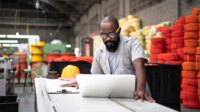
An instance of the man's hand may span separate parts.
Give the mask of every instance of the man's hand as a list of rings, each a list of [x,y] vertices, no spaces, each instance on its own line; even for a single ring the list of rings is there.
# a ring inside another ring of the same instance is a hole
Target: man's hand
[[[142,102],[144,102],[144,100],[148,100],[147,101],[152,103],[156,101],[150,96],[146,94],[145,90],[138,90],[136,91],[135,91],[134,95],[134,99],[139,100],[137,99],[141,99]]]

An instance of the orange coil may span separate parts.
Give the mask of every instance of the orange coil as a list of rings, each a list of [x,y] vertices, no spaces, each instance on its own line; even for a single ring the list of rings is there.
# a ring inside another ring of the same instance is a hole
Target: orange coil
[[[176,60],[178,61],[174,60],[168,60],[170,61],[166,61],[165,64],[177,64],[175,65],[179,64],[182,64],[184,62],[181,60]]]
[[[188,71],[184,70],[180,73],[182,74],[182,78],[196,78],[197,76],[197,72],[195,71]]]
[[[173,32],[172,33],[172,37],[183,37],[184,36],[184,32],[182,31],[175,31]]]
[[[196,54],[196,47],[184,47],[184,53],[187,54]]]
[[[184,25],[182,24],[177,24],[179,25],[175,25],[171,27],[173,33],[174,30],[175,31],[184,31]]]
[[[182,69],[185,70],[196,70],[196,63],[194,62],[184,62],[182,65]]]
[[[162,34],[162,37],[165,38],[171,38],[171,33],[165,33],[167,34]]]
[[[184,56],[184,60],[187,61],[195,61],[196,59],[196,55],[186,54]]]
[[[200,47],[197,47],[196,50],[196,54],[200,54]]]
[[[186,84],[181,84],[181,90],[184,91],[189,92],[193,92],[197,93],[197,91],[198,91],[196,86],[184,85]]]
[[[171,48],[171,44],[166,44],[165,48],[166,46],[166,49],[170,50]]]
[[[196,81],[198,81],[198,87],[200,90],[200,78]]]
[[[199,23],[200,23],[200,14],[197,18]]]
[[[199,100],[197,100],[198,98],[198,94],[196,93],[191,92],[181,91],[181,99],[184,100],[197,101]]]
[[[163,55],[162,53],[163,59],[168,60],[180,60],[180,58],[178,54],[176,53],[164,53]]]
[[[200,13],[200,9],[198,8],[193,8],[192,11],[192,15],[198,16]]]
[[[185,31],[199,31],[199,24],[197,23],[187,23],[189,24],[185,24]]]
[[[177,53],[180,54],[184,54],[184,52],[183,48],[179,48],[178,50],[177,48]]]
[[[163,38],[151,38],[151,43],[163,43],[164,42]]]
[[[156,54],[150,54],[150,60],[157,60],[158,59],[158,55]]]
[[[200,79],[200,72],[198,72],[197,77],[198,78]]]
[[[184,54],[179,53],[177,52],[180,58],[180,60],[184,61]]]
[[[161,64],[165,64],[165,61],[163,60],[158,60],[158,63]]]
[[[196,55],[196,61],[199,62],[200,62],[200,55]]]
[[[184,46],[184,44],[182,43],[175,43],[171,44],[171,49],[176,49],[185,47]]]
[[[184,41],[185,48],[186,47],[197,47],[198,45],[198,44],[197,40],[193,39],[188,39]]]
[[[169,39],[165,39],[165,44],[171,44],[172,41],[171,38],[167,38]]]
[[[190,16],[186,16],[185,18],[185,22],[188,23],[197,23],[198,21],[197,20],[197,16],[192,15]]]
[[[165,52],[164,51],[164,49],[160,49],[156,48],[158,49],[150,49],[150,53],[157,54]]]
[[[188,108],[199,109],[200,109],[200,105],[199,101],[195,101],[187,100],[183,100],[183,106]]]
[[[191,79],[187,78],[183,78],[182,80],[182,84],[190,85],[193,86],[197,86],[198,82],[197,84],[197,79],[195,78]]]
[[[200,62],[196,62],[196,70],[198,70],[199,72],[200,68]]]
[[[171,53],[177,53],[177,50],[175,49],[171,49]]]
[[[200,46],[200,39],[196,40],[198,41],[197,44],[198,42],[198,46]]]
[[[176,38],[172,38],[172,43],[183,43],[184,42],[183,37],[174,37]]]
[[[165,45],[164,47],[164,44],[151,44],[150,47],[151,49],[155,49],[159,48],[160,49],[164,49]]]
[[[171,29],[168,27],[162,27],[161,32],[164,34],[168,34],[169,33],[170,34],[171,33]]]
[[[158,54],[158,60],[164,60],[163,56],[164,58],[164,53],[160,53],[162,54]]]
[[[185,32],[184,35],[184,39],[198,39],[199,37],[199,32]]]

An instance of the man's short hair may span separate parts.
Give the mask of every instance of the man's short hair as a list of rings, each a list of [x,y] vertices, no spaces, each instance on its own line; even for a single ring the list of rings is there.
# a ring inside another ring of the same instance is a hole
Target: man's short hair
[[[106,16],[101,22],[101,23],[108,22],[113,22],[117,29],[119,26],[118,19],[112,16]]]

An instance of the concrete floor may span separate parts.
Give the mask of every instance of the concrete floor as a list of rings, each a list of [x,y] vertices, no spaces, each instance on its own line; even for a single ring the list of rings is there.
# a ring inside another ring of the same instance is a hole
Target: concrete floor
[[[23,86],[22,84],[18,85],[20,84],[15,84],[14,91],[14,93],[18,95],[20,100],[19,103],[19,112],[35,112],[34,107],[34,100],[35,102],[34,97],[34,89],[32,92],[31,87],[28,87],[28,85],[25,89],[25,91],[23,91]]]

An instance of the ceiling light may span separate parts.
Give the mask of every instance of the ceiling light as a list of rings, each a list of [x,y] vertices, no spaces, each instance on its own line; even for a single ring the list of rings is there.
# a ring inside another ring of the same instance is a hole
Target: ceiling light
[[[68,48],[71,48],[71,45],[70,44],[66,44],[67,49]]]
[[[39,0],[37,0],[35,6],[37,10],[38,8],[39,10],[40,6]]]
[[[0,40],[0,43],[18,43],[18,40]]]
[[[18,39],[23,38],[39,38],[39,36],[37,35],[7,35],[7,38],[20,38]]]
[[[6,38],[6,35],[0,35],[0,38]]]
[[[18,47],[20,45],[18,44],[3,44],[3,47]]]

